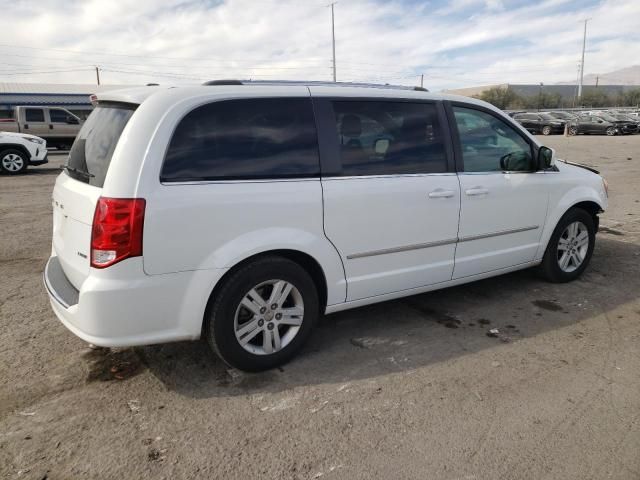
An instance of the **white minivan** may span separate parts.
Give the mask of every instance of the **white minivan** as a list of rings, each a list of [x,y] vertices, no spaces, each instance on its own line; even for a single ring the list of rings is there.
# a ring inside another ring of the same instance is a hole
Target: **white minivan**
[[[320,315],[446,287],[535,266],[552,282],[567,282],[584,272],[593,251],[599,215],[607,206],[607,183],[591,169],[555,160],[554,153],[507,116],[489,104],[470,98],[430,94],[422,89],[383,86],[306,83],[265,83],[229,81],[190,87],[146,87],[98,94],[97,106],[82,127],[53,191],[53,247],[43,276],[54,311],[65,326],[85,341],[102,346],[120,347],[205,338],[216,353],[231,366],[252,371],[271,368],[289,360],[304,343]]]

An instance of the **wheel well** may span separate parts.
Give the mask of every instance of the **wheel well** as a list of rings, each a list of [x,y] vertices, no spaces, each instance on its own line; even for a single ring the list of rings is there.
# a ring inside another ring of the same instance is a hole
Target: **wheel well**
[[[599,219],[598,214],[604,211],[602,209],[596,202],[590,201],[586,201],[575,204],[570,208],[578,208],[583,210],[590,214],[593,219],[595,227],[597,233],[599,226]]]
[[[0,146],[0,152],[4,152],[3,151],[12,149],[21,151],[26,157],[27,158],[25,158],[28,163],[29,159],[30,161],[31,155],[27,149],[23,145],[17,144],[3,144],[1,145]]]
[[[603,211],[601,207],[596,202],[590,201],[586,201],[575,204],[571,208],[578,208],[582,209],[586,211],[595,219],[599,213]]]
[[[325,276],[321,266],[312,256],[297,250],[282,249],[280,250],[272,250],[253,255],[243,260],[232,267],[222,276],[215,286],[212,292],[207,307],[208,311],[211,301],[230,275],[238,269],[249,263],[261,258],[269,256],[278,256],[293,261],[302,267],[311,277],[318,291],[320,310],[323,314],[327,301],[327,284]]]

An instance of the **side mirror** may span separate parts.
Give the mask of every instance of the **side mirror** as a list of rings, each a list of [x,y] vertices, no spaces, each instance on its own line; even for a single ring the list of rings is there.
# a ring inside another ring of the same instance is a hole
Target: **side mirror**
[[[538,168],[544,170],[552,167],[555,163],[555,150],[551,148],[545,146],[541,146],[538,151]]]
[[[374,149],[376,154],[381,156],[385,155],[389,147],[390,143],[388,139],[379,139],[375,141]]]

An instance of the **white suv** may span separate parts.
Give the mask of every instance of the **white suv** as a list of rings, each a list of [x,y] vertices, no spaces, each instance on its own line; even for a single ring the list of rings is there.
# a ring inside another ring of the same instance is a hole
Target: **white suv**
[[[47,153],[46,141],[39,137],[33,135],[9,132],[0,131],[0,172],[11,175],[22,173],[30,166],[42,165],[48,162]]]
[[[226,363],[244,370],[263,370],[286,362],[306,342],[319,315],[447,287],[537,265],[550,281],[572,281],[584,271],[593,252],[599,214],[607,205],[606,182],[594,171],[553,159],[553,152],[507,116],[487,103],[462,97],[436,95],[407,88],[306,84],[230,84],[172,88],[152,87],[102,93],[72,147],[66,169],[57,180],[53,194],[53,249],[44,276],[53,309],[65,326],[87,342],[104,346],[127,346],[204,338]]]

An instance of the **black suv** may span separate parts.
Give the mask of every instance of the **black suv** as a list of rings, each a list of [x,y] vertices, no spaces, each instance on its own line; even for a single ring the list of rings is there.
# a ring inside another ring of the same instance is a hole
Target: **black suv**
[[[525,128],[533,133],[541,133],[544,135],[548,135],[554,133],[563,133],[566,121],[555,118],[549,114],[545,113],[520,113],[514,115],[513,118]]]

